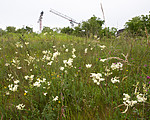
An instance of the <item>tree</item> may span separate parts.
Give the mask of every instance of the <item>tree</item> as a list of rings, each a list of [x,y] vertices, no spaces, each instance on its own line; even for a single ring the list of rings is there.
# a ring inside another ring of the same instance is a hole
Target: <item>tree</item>
[[[50,27],[48,27],[44,26],[42,32],[43,33],[49,32],[47,33],[53,32],[52,28],[51,30]]]
[[[93,15],[93,17],[92,17],[86,21],[82,22],[82,29],[85,30],[86,35],[89,36],[92,34],[92,36],[96,35],[100,35],[99,34],[102,29],[102,25],[104,24],[104,21],[99,18],[97,18],[97,17]]]
[[[6,32],[2,29],[0,27],[0,36],[4,35]]]
[[[68,27],[65,27],[61,29],[61,33],[64,33],[70,35],[72,34],[74,30],[72,28]]]
[[[85,32],[86,31],[82,29],[80,25],[79,25],[74,28],[73,35],[79,36],[82,37],[86,35]]]
[[[7,26],[9,27],[6,27],[6,31],[9,33],[15,33],[16,31],[16,27],[11,26]]]
[[[137,16],[133,18],[127,22],[126,21],[125,26],[126,30],[127,30],[133,35],[138,35],[142,36],[145,35],[145,30],[146,28],[149,34],[150,32],[150,13],[149,15],[145,15]]]
[[[33,33],[33,28],[31,28],[27,26],[24,28],[25,27],[17,29],[17,31],[15,32],[23,34],[26,33]]]

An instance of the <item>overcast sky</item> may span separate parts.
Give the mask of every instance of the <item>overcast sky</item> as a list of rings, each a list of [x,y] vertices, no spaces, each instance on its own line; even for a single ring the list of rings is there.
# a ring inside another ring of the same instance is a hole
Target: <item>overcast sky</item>
[[[150,8],[150,0],[4,0],[0,0],[0,28],[5,29],[7,25],[8,26],[14,26],[18,28],[23,28],[21,27],[26,26],[33,27],[34,31],[38,31],[39,29],[39,25],[37,22],[39,18],[41,11],[44,11],[43,20],[43,26],[47,26],[52,28],[57,27],[64,27],[71,26],[69,22],[69,21],[66,20],[50,12],[49,13],[50,7],[51,8],[64,14],[74,19],[78,22],[86,21],[87,20],[94,15],[97,17],[101,18],[103,21],[103,17],[100,5],[100,2],[102,1],[106,22],[106,26],[109,27],[115,27],[119,29],[123,28],[125,23],[126,22],[130,19],[136,16],[149,14]]]

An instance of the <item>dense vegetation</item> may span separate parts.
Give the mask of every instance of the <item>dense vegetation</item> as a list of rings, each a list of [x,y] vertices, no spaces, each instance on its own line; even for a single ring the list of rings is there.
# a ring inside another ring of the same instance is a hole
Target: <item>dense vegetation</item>
[[[97,29],[89,27],[89,34],[82,34],[78,36],[73,34],[68,35],[68,34],[59,33],[47,27],[44,28],[42,33],[38,34],[34,33],[31,28],[26,27],[18,30],[14,27],[8,27],[5,31],[1,30],[0,41],[0,96],[0,116],[1,120],[5,120],[9,119],[16,120],[28,120],[32,119],[43,120],[84,120],[98,120],[102,119],[103,120],[107,119],[114,120],[129,119],[134,120],[141,119],[150,120],[150,59],[150,48],[148,30],[143,30],[143,34],[137,36],[124,33],[120,36],[116,37],[113,35],[108,36],[108,32],[100,39],[94,38],[92,37],[107,28],[102,28],[103,22],[98,22]],[[90,20],[102,21],[94,16],[84,24],[92,22]],[[81,27],[77,28],[82,31]]]

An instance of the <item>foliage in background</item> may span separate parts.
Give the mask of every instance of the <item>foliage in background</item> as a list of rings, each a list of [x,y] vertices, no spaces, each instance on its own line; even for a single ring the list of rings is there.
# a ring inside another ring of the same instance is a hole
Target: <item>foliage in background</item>
[[[103,36],[109,37],[113,35],[114,37],[117,31],[117,29],[115,28],[111,28],[111,29],[108,27],[103,28],[102,26],[104,25],[104,21],[99,18],[95,16],[94,16],[92,17],[86,21],[84,21],[79,25],[77,26],[73,29],[69,27],[65,27],[61,29],[61,33],[65,33],[71,35],[71,34],[77,36],[81,37],[94,38],[94,36],[102,38],[105,37]]]
[[[148,33],[150,33],[150,13],[149,11],[149,15],[145,15],[137,16],[133,18],[127,22],[125,23],[125,27],[128,32],[129,33],[135,36],[138,36],[136,35],[141,36],[146,36],[145,31],[147,30]]]

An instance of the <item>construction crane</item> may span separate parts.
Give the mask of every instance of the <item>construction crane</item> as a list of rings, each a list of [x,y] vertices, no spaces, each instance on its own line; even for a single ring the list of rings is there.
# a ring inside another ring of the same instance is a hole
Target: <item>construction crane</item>
[[[39,23],[40,31],[42,30],[42,18],[44,13],[43,10],[40,14],[40,16],[38,22]]]
[[[53,9],[50,9],[50,12],[54,13],[54,14],[59,16],[65,19],[69,20],[72,27],[74,26],[74,22],[76,24],[81,24],[75,21],[75,20],[70,17],[68,17],[68,16],[61,13]]]

